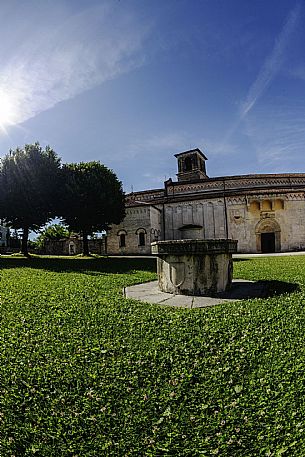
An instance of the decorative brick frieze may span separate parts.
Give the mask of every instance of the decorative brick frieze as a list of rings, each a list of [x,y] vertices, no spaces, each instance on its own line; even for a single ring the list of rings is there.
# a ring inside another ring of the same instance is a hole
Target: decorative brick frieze
[[[244,196],[239,196],[241,197],[235,196],[237,197],[226,197],[226,203],[229,205],[236,205],[245,204],[246,202],[246,197]]]
[[[286,198],[291,201],[296,200],[302,200],[300,201],[304,200],[304,193],[302,192],[298,192],[300,193],[293,193],[287,194]]]

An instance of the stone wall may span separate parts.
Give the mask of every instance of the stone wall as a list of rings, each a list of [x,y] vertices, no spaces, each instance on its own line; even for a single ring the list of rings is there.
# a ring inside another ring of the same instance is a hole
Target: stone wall
[[[305,202],[303,193],[296,193],[268,194],[264,194],[230,198],[227,199],[229,237],[238,240],[238,252],[262,252],[261,238],[263,233],[275,233],[275,252],[301,250],[305,249]]]
[[[196,226],[198,229],[197,233],[199,239],[207,239],[226,238],[226,225],[224,201],[220,199],[211,199],[207,200],[201,200],[173,203],[165,206],[165,240],[185,239],[184,228],[188,228],[190,226]]]
[[[0,247],[4,248],[5,247],[7,246],[8,238],[8,228],[1,225],[0,226]]]
[[[46,240],[44,247],[41,251],[42,254],[51,255],[77,255],[82,253],[83,247],[83,243],[81,239],[74,237],[69,239],[55,240]],[[105,237],[100,239],[95,239],[89,240],[89,249],[90,253],[100,255],[105,255],[106,251],[105,242]]]
[[[161,212],[159,208],[144,204],[126,208],[126,216],[123,222],[118,225],[113,225],[107,236],[107,255],[132,255],[136,254],[141,255],[149,255],[151,252],[151,242],[161,239]],[[125,247],[120,243],[122,240],[121,235],[125,240]],[[141,241],[144,242],[141,246]]]

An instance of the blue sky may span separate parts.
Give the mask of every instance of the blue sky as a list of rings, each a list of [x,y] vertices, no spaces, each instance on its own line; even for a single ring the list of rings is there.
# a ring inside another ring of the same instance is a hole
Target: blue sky
[[[201,148],[208,157],[207,168],[208,176],[282,172],[305,172],[304,148],[305,138],[305,3],[297,0],[103,0],[37,1],[1,0],[0,21],[0,150],[1,157],[11,148],[38,141],[44,146],[48,144],[67,162],[99,160],[117,173],[126,191],[162,187],[165,178],[174,177],[177,171],[174,154],[195,147]]]

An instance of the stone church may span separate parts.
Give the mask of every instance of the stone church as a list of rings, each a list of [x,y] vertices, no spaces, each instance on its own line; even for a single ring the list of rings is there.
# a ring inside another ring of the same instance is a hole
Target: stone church
[[[175,155],[178,165],[177,181],[167,180],[162,188],[126,194],[126,217],[120,225],[113,225],[107,236],[107,254],[112,255],[146,255],[151,253],[151,242],[158,240],[193,239],[238,239],[238,253],[264,253],[305,250],[305,173],[281,174],[261,174],[215,177],[209,178],[206,171],[206,157],[200,149],[196,148]]]

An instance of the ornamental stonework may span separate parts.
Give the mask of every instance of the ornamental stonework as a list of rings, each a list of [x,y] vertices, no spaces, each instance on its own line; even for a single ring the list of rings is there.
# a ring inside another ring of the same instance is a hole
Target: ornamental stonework
[[[288,194],[286,198],[291,201],[296,200],[304,200],[304,193],[290,193],[292,194]]]

